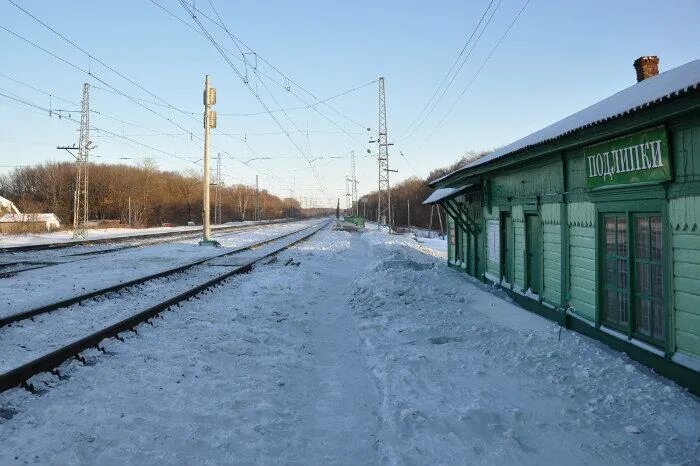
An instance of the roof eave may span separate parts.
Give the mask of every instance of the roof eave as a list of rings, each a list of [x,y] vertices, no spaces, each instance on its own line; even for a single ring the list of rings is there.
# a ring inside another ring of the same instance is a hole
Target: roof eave
[[[494,169],[511,165],[524,161],[516,155],[530,152],[534,149],[556,141],[571,139],[571,146],[576,145],[576,136],[582,131],[602,126],[629,116],[638,114],[663,105],[682,97],[694,94],[700,95],[700,84],[681,92],[675,92],[663,98],[617,115],[579,127],[555,137],[504,154],[496,158],[475,166],[467,166],[429,182],[429,187],[442,187],[451,184],[459,184],[472,177],[485,173]]]

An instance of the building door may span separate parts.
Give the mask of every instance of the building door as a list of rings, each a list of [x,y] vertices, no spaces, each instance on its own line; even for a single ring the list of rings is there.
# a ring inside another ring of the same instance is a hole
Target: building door
[[[526,225],[526,270],[527,278],[526,282],[527,286],[533,293],[537,294],[541,293],[542,273],[541,262],[542,264],[542,245],[541,222],[539,215],[533,214],[529,214],[525,216]]]
[[[500,224],[501,228],[501,257],[501,273],[505,282],[512,284],[513,282],[513,246],[514,242],[512,218],[509,212],[503,212],[501,216],[501,220]]]

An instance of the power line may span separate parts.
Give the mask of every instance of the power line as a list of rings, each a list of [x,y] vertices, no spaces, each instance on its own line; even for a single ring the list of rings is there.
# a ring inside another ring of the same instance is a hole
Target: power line
[[[160,149],[133,139],[130,137],[97,127],[91,125],[90,129],[105,137],[115,140],[119,140],[158,152],[168,157],[175,158],[189,163],[198,164],[198,162]],[[0,96],[11,100],[40,111],[41,115],[48,115],[48,109],[38,104],[29,101],[7,91],[0,92]],[[237,158],[226,151],[221,152],[238,162],[255,171],[261,172],[284,186],[288,185],[268,170],[251,165],[249,161],[245,161]],[[60,117],[77,124],[81,122],[69,116],[64,115]],[[113,159],[122,160],[134,160],[134,157],[112,157]],[[240,177],[232,175],[226,172],[221,172],[226,176],[243,181]],[[111,157],[97,155],[93,155],[94,158],[107,159]],[[246,141],[246,144],[250,151],[258,155],[253,149]],[[267,159],[272,157],[258,157],[258,159]],[[45,91],[35,88],[39,92],[45,93]],[[299,156],[291,157],[285,158],[299,158]],[[325,157],[328,158],[337,158],[335,157]]]
[[[365,126],[353,120],[349,117],[323,101],[282,72],[265,58],[260,55],[237,36],[233,35],[234,40],[238,42],[268,66],[280,76],[285,79],[286,85],[282,83],[277,82],[267,75],[263,74],[266,77],[279,85],[291,93],[291,85],[293,85],[314,99],[317,103],[321,103],[342,117],[360,127]],[[228,33],[231,34],[225,26],[222,20],[220,24],[193,4],[192,9],[208,20],[224,30]],[[208,2],[218,17],[220,18],[210,1]],[[308,105],[306,101],[297,96],[297,98]],[[377,83],[376,79],[373,83]],[[292,94],[296,96],[293,92]]]
[[[260,75],[271,81],[284,89],[308,107],[326,119],[341,130],[366,151],[368,147],[352,135],[347,132],[333,120],[316,108],[316,104],[322,104],[339,115],[346,120],[361,128],[365,128],[365,126],[349,117],[336,109],[325,101],[319,98],[307,90],[290,78],[282,73],[268,61],[259,55],[242,41],[234,35],[235,41],[239,42],[264,63],[285,79],[285,83],[281,83],[262,71],[256,69],[256,74]],[[168,15],[172,17],[196,33],[208,39],[207,35],[183,19],[155,0],[149,0],[156,6]],[[193,5],[188,5],[192,10],[187,9],[190,16],[195,16],[193,12],[197,13],[223,30],[225,30],[225,26],[223,26]],[[300,89],[317,101],[312,105],[296,93],[291,90],[291,84]],[[238,57],[225,47],[221,46],[222,49],[232,55],[245,64],[247,63],[243,57]],[[261,112],[266,116],[269,112]]]
[[[202,31],[214,46],[235,73],[263,107],[269,114],[270,109],[258,93],[254,91],[250,85],[233,63],[227,54],[209,32],[190,8],[190,7],[184,0],[180,0],[180,2],[183,7],[192,17],[194,21],[198,24]],[[270,116],[280,129],[285,132],[288,138],[300,153],[305,156],[304,152],[279,121],[271,112]],[[321,191],[326,194],[319,176],[317,172],[314,169],[314,174],[316,177]]]
[[[360,127],[364,128],[365,126],[351,119],[328,104],[323,102],[317,97],[297,84],[271,64],[269,61],[259,56],[257,52],[247,45],[239,38],[230,32],[226,26],[211,0],[207,1],[218,18],[218,22],[214,20],[193,5],[191,7],[207,19],[222,29],[227,33],[241,53],[242,58],[245,64],[249,64],[247,60],[246,55],[240,48],[239,43],[245,47],[258,58],[259,58],[284,78],[289,83],[294,83],[294,85],[311,96],[319,103],[321,103],[342,117]],[[346,133],[349,137],[366,150],[366,146],[342,127],[323,113],[318,110],[315,106],[310,104],[291,90],[291,86],[283,86],[286,90],[342,131]],[[259,71],[257,66],[252,69],[257,77]],[[272,95],[267,87],[262,80],[258,77],[260,81],[269,93]],[[288,116],[285,111],[285,116],[291,121]],[[270,79],[266,74],[262,75]]]
[[[19,5],[12,0],[6,0],[11,4],[41,25],[90,58],[135,86],[163,103],[169,108],[185,114],[190,114],[172,105],[133,80],[109,65],[99,58],[95,56],[78,45],[73,41]]]
[[[356,91],[369,86],[376,83],[378,81],[376,79],[372,81],[352,88],[343,92],[327,98],[323,99],[318,102],[308,105],[292,107],[285,108],[277,110],[273,110],[273,112],[293,111],[300,110],[309,109],[322,103],[324,103]],[[242,116],[246,117],[250,116],[267,115],[267,112],[255,112],[251,113],[218,113],[219,116]]]
[[[108,90],[124,97],[154,114],[165,119],[176,126],[190,136],[190,140],[194,137],[200,141],[203,139],[198,136],[193,136],[193,132],[176,123],[169,118],[154,111],[141,102],[147,102],[153,105],[159,105],[181,113],[189,117],[195,121],[199,122],[198,118],[194,117],[195,113],[186,111],[173,105],[130,78],[81,47],[76,43],[25,9],[20,6],[12,0],[7,0],[13,5],[35,21],[87,56],[91,60],[95,61],[114,73],[161,102],[160,104],[131,96],[118,89],[101,79],[89,70],[87,72],[83,69],[54,54],[21,36],[1,26],[0,27],[15,36],[28,42],[38,48],[71,66],[91,76],[111,89],[106,89],[94,86],[94,88],[102,90]],[[234,136],[226,135],[230,137]]]
[[[152,132],[149,136],[165,136],[183,139],[183,135],[180,133],[165,133],[139,124],[124,120],[94,109],[90,109],[90,113],[104,117],[120,123]],[[48,96],[69,104],[79,106],[80,104],[58,96],[51,92],[41,89],[29,84],[6,75],[0,73],[0,76],[35,91]],[[65,112],[64,110],[54,109],[50,105],[49,110],[49,114],[61,112]],[[95,89],[95,86],[91,86],[91,89]],[[77,109],[73,112],[78,113]],[[10,93],[9,91],[5,90],[5,92]]]
[[[423,145],[430,139],[446,120],[471,85],[476,79],[487,63],[506,37],[511,29],[520,17],[530,2],[530,0],[526,0],[524,4],[502,35],[485,59],[479,68],[471,79],[458,95],[454,102],[442,118],[422,144]]]
[[[112,131],[92,126],[89,126],[91,130],[118,138],[157,152],[191,163],[197,163],[192,161],[160,149],[152,146],[119,134]],[[0,96],[23,104],[36,109],[44,111],[48,115],[48,109],[32,102],[0,92]],[[79,124],[81,122],[69,116],[64,115],[62,118]]]
[[[493,19],[497,10],[500,7],[502,0],[499,0],[495,7],[489,16],[483,28],[482,28],[472,46],[460,64],[456,72],[452,76],[449,82],[440,95],[432,104],[427,112],[418,124],[404,139],[411,137],[426,121],[446,94],[448,90],[454,82],[474,50],[486,30]]]
[[[479,21],[472,31],[467,40],[452,64],[450,68],[422,109],[406,130],[406,133],[410,133],[405,137],[407,138],[416,131],[410,131],[416,122],[420,119],[449,77],[458,63],[487,14],[495,0],[490,0]],[[451,85],[452,81],[447,87]]]
[[[44,52],[58,60],[77,70],[90,76],[94,79],[107,86],[117,93],[157,116],[169,122],[180,129],[187,134],[192,134],[192,132],[172,120],[172,119],[157,112],[116,88],[95,74],[91,70],[87,70],[63,58],[43,47],[39,45],[35,42],[1,25],[0,24],[0,29],[4,30],[10,34],[23,41]],[[201,140],[201,136],[196,138]]]

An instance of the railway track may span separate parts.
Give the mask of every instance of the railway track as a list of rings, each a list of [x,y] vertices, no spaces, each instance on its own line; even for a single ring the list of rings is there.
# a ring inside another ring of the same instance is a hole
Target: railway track
[[[96,256],[137,248],[170,243],[199,237],[201,232],[187,232],[180,235],[172,235],[165,238],[155,239],[151,238],[131,244],[111,248],[77,252],[40,258],[21,259],[10,262],[0,262],[0,278],[7,278],[23,272],[83,260],[90,259]],[[273,227],[286,222],[268,222],[249,225],[227,227],[214,230],[217,239],[249,231],[258,230],[262,227]],[[70,247],[81,248],[85,247],[72,245]],[[19,253],[9,253],[15,255]]]
[[[195,267],[217,259],[248,251],[296,234],[312,227],[311,225],[268,239],[251,244],[231,249],[216,255],[195,260],[187,263],[105,287],[58,300],[52,303],[43,305],[9,314],[0,315],[0,327],[24,320],[29,319],[73,305],[111,293],[119,292],[125,289],[143,284],[152,280],[168,277],[185,272]]]
[[[80,359],[80,352],[92,348],[104,349],[98,344],[106,338],[119,338],[120,333],[128,331],[137,332],[136,326],[159,316],[163,312],[216,286],[232,276],[247,272],[255,265],[310,237],[328,225],[326,220],[288,233],[157,274],[127,283],[95,291],[34,309],[31,314],[15,315],[14,324],[4,328],[0,336],[5,342],[13,341],[19,345],[15,349],[3,351],[4,362],[0,360],[0,392],[15,387],[22,386],[34,392],[34,387],[27,383],[30,378],[43,372],[50,372],[60,376],[57,368],[64,362],[74,357]],[[38,316],[42,316],[36,322],[20,322]],[[128,289],[125,296],[113,294]],[[89,306],[79,306],[87,300],[92,300]],[[187,274],[174,278],[176,274],[186,270]],[[62,313],[45,315],[62,308]],[[15,356],[15,362],[8,362],[6,358]],[[46,341],[37,343],[43,337]]]
[[[0,253],[11,253],[46,250],[53,250],[84,246],[92,246],[106,244],[116,244],[133,241],[155,239],[169,238],[174,237],[178,239],[189,236],[196,237],[202,233],[202,228],[195,229],[158,233],[146,233],[134,235],[122,236],[106,238],[59,242],[55,243],[47,243],[18,246],[12,246],[0,247]],[[268,221],[251,224],[213,227],[212,232],[230,231],[243,228],[282,223],[290,221],[285,219]]]

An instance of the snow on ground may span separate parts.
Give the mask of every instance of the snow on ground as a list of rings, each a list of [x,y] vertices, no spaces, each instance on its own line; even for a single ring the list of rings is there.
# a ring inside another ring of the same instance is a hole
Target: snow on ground
[[[432,251],[433,255],[434,255],[443,259],[447,259],[447,240],[443,238],[429,237],[431,238],[421,237],[416,237],[414,240],[426,248]]]
[[[17,389],[0,394],[0,464],[46,463],[71,464],[579,464],[697,464],[700,453],[700,403],[677,386],[594,341],[562,329],[552,323],[502,300],[492,290],[449,268],[412,239],[369,231],[361,235],[327,230],[245,276],[241,276],[155,321],[155,326],[141,325],[138,335],[126,335],[126,342],[107,341],[108,354],[88,353],[88,365],[71,362],[61,369],[68,379],[39,376],[50,385],[40,396]]]
[[[252,250],[245,251],[196,266],[183,273],[153,280],[108,296],[62,308],[57,312],[37,316],[32,320],[27,319],[0,328],[0,339],[2,346],[0,353],[0,373],[3,373],[37,358],[130,316],[137,311],[159,303],[167,296],[176,296],[184,290],[197,286],[230,271],[232,268],[268,254],[287,242],[290,238],[283,238]],[[299,237],[308,232],[302,230],[291,238]],[[248,241],[252,240],[248,234]]]

